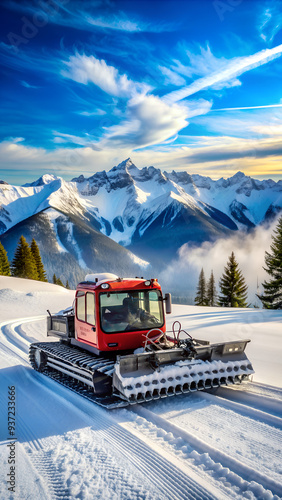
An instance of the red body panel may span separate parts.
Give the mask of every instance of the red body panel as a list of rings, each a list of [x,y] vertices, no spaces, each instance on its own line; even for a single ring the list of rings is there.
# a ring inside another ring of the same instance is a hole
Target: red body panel
[[[77,287],[76,298],[80,291],[86,293],[94,293],[95,297],[95,308],[96,312],[95,327],[93,331],[93,324],[90,324],[77,318],[77,307],[75,318],[75,338],[79,341],[94,347],[100,351],[122,351],[135,349],[144,345],[146,333],[150,330],[134,331],[128,331],[120,333],[105,333],[101,327],[99,309],[100,308],[99,297],[101,293],[119,291],[132,291],[136,290],[140,291],[145,290],[162,290],[157,280],[152,280],[149,286],[144,285],[144,279],[124,279],[120,281],[104,281],[110,285],[107,290],[101,288],[102,283],[98,284],[85,282],[79,284]],[[166,329],[165,322],[165,316],[163,312],[164,323],[161,329],[164,333]],[[156,332],[152,332],[152,336],[156,335]],[[160,305],[163,309],[163,304]]]

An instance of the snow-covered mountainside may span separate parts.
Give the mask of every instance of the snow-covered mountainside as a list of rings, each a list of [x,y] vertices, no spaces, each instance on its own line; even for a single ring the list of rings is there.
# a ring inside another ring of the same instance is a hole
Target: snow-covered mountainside
[[[99,172],[86,179],[83,174],[69,182],[52,175],[45,175],[36,181],[21,187],[9,185],[5,183],[0,183],[0,228],[1,240],[5,240],[4,235],[9,233],[9,248],[16,245],[11,243],[16,225],[26,223],[30,225],[39,218],[29,219],[44,212],[46,231],[48,222],[52,237],[60,252],[63,248],[72,254],[81,268],[92,266],[94,261],[85,257],[85,247],[75,228],[83,227],[84,234],[94,234],[110,238],[111,242],[131,251],[129,259],[138,264],[144,265],[134,254],[151,263],[166,262],[175,255],[180,247],[188,242],[196,245],[230,235],[238,230],[247,231],[275,216],[282,208],[282,181],[275,182],[271,180],[259,181],[246,176],[241,171],[228,179],[213,180],[207,177],[176,171],[170,173],[162,172],[152,166],[139,169],[128,159],[108,171]],[[100,250],[95,240],[96,253]]]
[[[42,500],[64,499],[127,500],[279,500],[282,496],[281,463],[282,406],[281,369],[281,311],[244,309],[174,306],[169,319],[169,330],[173,321],[180,319],[183,327],[195,337],[215,341],[249,338],[248,355],[255,369],[254,381],[235,386],[221,387],[215,394],[199,391],[110,411],[98,406],[32,369],[28,360],[29,345],[33,342],[46,341],[46,308],[54,312],[71,305],[75,293],[53,284],[0,276],[0,461],[0,498]],[[16,407],[14,426],[13,411],[14,400]],[[15,435],[10,439],[14,427]],[[15,456],[15,464],[10,463]]]

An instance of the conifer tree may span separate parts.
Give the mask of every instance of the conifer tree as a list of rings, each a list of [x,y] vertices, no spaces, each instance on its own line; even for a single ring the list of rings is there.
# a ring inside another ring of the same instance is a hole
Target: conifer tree
[[[5,250],[3,245],[2,245],[0,241],[0,275],[9,276],[10,276],[10,265],[8,259],[6,250]]]
[[[55,273],[53,276],[53,283],[57,285],[59,285],[63,287],[64,287],[64,286],[60,278],[57,277]]]
[[[211,306],[215,306],[216,304],[217,293],[216,289],[214,276],[213,271],[211,271],[211,275],[209,280],[207,284],[207,289],[206,293],[207,305]]]
[[[266,266],[264,269],[270,276],[270,280],[263,283],[264,293],[263,295],[258,295],[258,298],[262,301],[264,308],[271,309],[282,309],[282,217],[280,217],[277,225],[272,236],[272,243],[270,247],[271,252],[265,252],[265,262]]]
[[[57,278],[57,280],[56,284],[60,286],[64,287],[64,286],[60,278]]]
[[[247,307],[247,286],[244,278],[241,271],[238,268],[238,264],[235,258],[234,252],[232,252],[228,262],[225,268],[224,267],[224,272],[219,282],[219,286],[221,291],[221,295],[219,297],[218,303],[220,306],[231,307]]]
[[[30,248],[34,258],[36,265],[38,276],[38,280],[41,281],[47,282],[46,274],[41,258],[40,252],[37,244],[34,238],[33,238],[31,243]]]
[[[196,305],[203,306],[207,305],[206,290],[206,283],[203,268],[202,269],[199,276],[199,281],[198,283],[196,296],[194,301]]]
[[[15,253],[14,258],[12,262],[12,272],[13,276],[37,280],[38,278],[38,274],[34,257],[28,244],[24,236],[21,236],[17,247]]]
[[[67,279],[66,284],[65,288],[67,289],[70,289],[69,283]]]

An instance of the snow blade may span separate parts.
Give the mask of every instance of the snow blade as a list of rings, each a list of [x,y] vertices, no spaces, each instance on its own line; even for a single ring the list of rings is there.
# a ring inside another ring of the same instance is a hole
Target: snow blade
[[[113,375],[113,386],[116,391],[131,403],[147,401],[194,391],[208,389],[225,385],[239,383],[254,372],[251,364],[244,352],[248,340],[216,344],[195,346],[193,350],[193,360],[184,348],[176,348],[118,357]]]

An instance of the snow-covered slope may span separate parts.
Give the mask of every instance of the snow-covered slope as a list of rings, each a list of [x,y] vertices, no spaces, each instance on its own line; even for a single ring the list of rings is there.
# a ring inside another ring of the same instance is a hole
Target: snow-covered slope
[[[281,359],[282,353],[281,312],[264,310],[242,310],[181,306],[175,306],[169,324],[175,319],[181,319],[182,326],[194,336],[214,340],[249,337],[248,354],[256,371],[253,382],[233,388],[220,388],[216,394],[193,393],[112,411],[106,411],[30,368],[27,355],[30,342],[46,340],[46,307],[55,312],[71,304],[75,293],[51,284],[0,276],[0,404],[0,498],[41,500],[52,500],[56,498],[110,500],[228,500],[278,500],[282,497],[281,454],[282,410]],[[11,393],[16,403],[16,434],[8,441],[8,387],[16,388]],[[10,489],[9,477],[12,443],[15,447],[16,484],[14,494]]]

